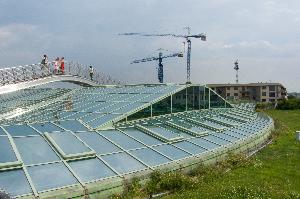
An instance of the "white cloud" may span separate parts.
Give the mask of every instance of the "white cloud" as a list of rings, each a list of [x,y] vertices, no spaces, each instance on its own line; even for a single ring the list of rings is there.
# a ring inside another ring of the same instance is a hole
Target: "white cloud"
[[[36,27],[32,25],[28,24],[9,24],[11,25],[1,26],[0,29],[0,47],[2,48],[7,47],[23,39],[25,39],[24,36],[25,35],[32,33],[36,30]]]
[[[270,43],[272,42],[265,40],[261,40],[257,41],[242,41],[238,43],[238,46],[245,48],[271,48],[275,47]]]

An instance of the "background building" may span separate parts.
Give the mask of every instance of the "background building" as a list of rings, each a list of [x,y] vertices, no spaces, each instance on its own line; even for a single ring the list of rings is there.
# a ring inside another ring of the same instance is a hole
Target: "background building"
[[[223,97],[227,99],[242,100],[251,100],[259,102],[274,102],[280,99],[282,99],[286,98],[287,94],[286,88],[281,84],[279,83],[251,83],[247,84],[208,84],[207,86],[214,90],[217,93]]]
[[[299,99],[300,99],[300,93],[294,92],[290,93],[288,93],[288,96],[293,96]]]

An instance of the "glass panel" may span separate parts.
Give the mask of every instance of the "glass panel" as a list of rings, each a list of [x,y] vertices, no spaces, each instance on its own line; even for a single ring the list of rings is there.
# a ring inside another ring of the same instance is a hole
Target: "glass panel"
[[[199,109],[199,104],[197,102],[198,97],[199,93],[198,87],[197,87],[192,86],[187,88],[187,110],[195,110]]]
[[[61,116],[61,118],[64,117],[68,119],[77,119],[83,116],[89,114],[86,112],[61,112],[66,114],[63,115],[65,116]]]
[[[188,129],[197,133],[205,132],[209,130],[204,128],[203,127],[197,126],[196,125],[185,120],[181,120],[179,119],[173,118],[171,122],[172,123],[173,123]]]
[[[191,135],[187,134],[186,133],[181,131],[177,129],[167,125],[161,122],[163,121],[159,121],[159,119],[158,118],[157,120],[154,121],[156,122],[151,122],[154,124],[161,127],[166,129],[170,131],[175,133],[176,134],[180,135],[185,138],[188,138],[193,137]]]
[[[180,159],[185,157],[189,156],[189,154],[171,145],[159,145],[161,146],[152,147],[161,153],[173,159],[174,160]]]
[[[0,135],[6,135],[6,134],[2,128],[0,126]]]
[[[82,132],[80,133],[75,134],[82,139],[85,142],[94,150],[99,154],[103,154],[115,152],[120,151],[122,150],[95,132]]]
[[[110,121],[111,121],[120,116],[119,114],[108,114],[106,115],[105,115],[88,123],[88,125],[92,127],[92,128],[96,128]]]
[[[191,143],[186,141],[182,141],[184,142],[178,142],[174,144],[172,144],[190,153],[195,154],[199,154],[206,151],[206,150]]]
[[[250,134],[252,133],[246,132],[244,130],[238,129],[231,129],[231,131],[238,133],[242,135],[248,136]]]
[[[242,123],[235,120],[232,120],[228,118],[223,117],[218,115],[218,116],[213,117],[212,119],[214,119],[227,123],[235,125],[241,124]]]
[[[66,132],[53,132],[48,134],[63,151],[66,155],[70,154],[74,154],[87,152],[91,152],[91,150],[86,146],[85,146],[83,142],[82,142],[77,138],[69,131],[64,131]]]
[[[149,106],[145,108],[129,116],[128,116],[127,120],[129,121],[142,118],[146,118],[151,117],[151,107]]]
[[[116,113],[121,113],[123,114],[131,111],[135,109],[144,105],[146,104],[144,103],[137,102],[130,104],[120,109],[113,111]]]
[[[244,135],[242,135],[238,133],[231,131],[223,131],[222,133],[235,137],[240,138],[238,139],[243,138],[246,136]]]
[[[64,128],[68,130],[70,130],[74,132],[79,131],[88,131],[88,129],[82,124],[78,121],[76,120],[69,120],[67,121],[59,121],[57,124]]]
[[[122,174],[131,172],[144,169],[145,168],[147,168],[144,165],[129,155],[125,153],[119,153],[115,154],[103,156],[102,157],[105,161],[119,173]]]
[[[13,136],[20,136],[35,135],[39,135],[38,132],[37,132],[33,129],[27,125],[12,125],[10,126],[4,126],[4,127],[7,131],[9,133]]]
[[[95,106],[91,111],[91,109],[87,109],[90,111],[95,112],[102,112],[102,110],[113,105],[115,103],[113,102],[107,101],[109,102],[104,102],[99,105]]]
[[[27,180],[23,171],[24,170],[19,169],[18,170],[4,171],[0,172],[0,188],[5,190],[13,196],[21,195],[31,193],[31,189],[29,184]]]
[[[155,116],[166,114],[170,114],[171,112],[171,96],[168,97],[152,105],[152,115]]]
[[[36,166],[28,167],[28,171],[37,190],[38,192],[50,189],[57,188],[78,183],[77,181],[71,173],[63,163],[52,163],[54,164],[49,164]]]
[[[48,162],[60,160],[59,159],[58,157],[48,144],[42,137],[38,136],[33,136],[35,137],[28,137],[14,138],[14,141],[18,149],[19,153],[20,153],[25,164],[35,164]]]
[[[186,89],[183,89],[183,90],[179,92],[174,94],[173,96],[172,94],[172,112],[174,113],[179,112],[186,111],[186,102],[187,104],[186,95]]]
[[[146,128],[152,131],[158,135],[164,138],[169,140],[173,139],[180,138],[180,135],[174,133],[163,128],[154,126],[143,126]]]
[[[85,122],[89,122],[106,114],[103,113],[90,113],[86,115],[85,116],[80,118],[81,121]]]
[[[201,123],[205,124],[212,127],[219,129],[226,128],[226,127],[217,123],[209,121],[210,120],[202,120]]]
[[[200,108],[204,109],[208,108],[209,93],[209,89],[205,87],[201,86],[200,88],[199,86],[200,98]]]
[[[223,131],[222,133],[219,133],[215,135],[223,139],[225,139],[232,142],[237,140],[238,138],[231,136],[230,136],[226,134],[225,135]]]
[[[77,175],[79,176],[79,178],[85,182],[89,182],[90,181],[104,178],[117,175],[114,172],[101,161],[99,159],[95,158],[96,159],[91,159],[79,161],[69,162],[69,164]]]
[[[225,101],[213,91],[211,89],[210,93],[211,97],[210,95],[210,104],[211,108],[226,108]]]
[[[155,145],[163,143],[163,142],[159,140],[154,138],[154,137],[148,135],[134,128],[128,128],[124,129],[120,129],[122,130],[127,134],[142,142],[147,145]]]
[[[230,142],[214,136],[213,135],[210,135],[203,137],[208,140],[218,144],[221,145],[225,145],[229,143],[230,143]]]
[[[60,128],[53,124],[48,122],[49,123],[30,124],[32,125],[30,126],[32,126],[39,131],[43,133],[46,132],[58,131],[62,131],[64,130]]]
[[[156,152],[150,149],[146,148],[145,149],[141,149],[132,151],[129,152],[133,155],[148,165],[153,166],[154,166],[169,162],[170,160]]]
[[[189,141],[198,145],[206,149],[210,149],[208,150],[213,149],[219,147],[218,145],[208,141],[201,138],[193,138],[195,139],[190,139]]]
[[[109,113],[114,111],[115,110],[120,109],[120,108],[125,106],[129,104],[129,102],[116,102],[116,103],[108,107],[102,108],[104,109],[99,110],[99,112],[104,113]]]
[[[143,147],[145,146],[122,133],[118,131],[113,131],[113,130],[111,131],[101,131],[100,133],[109,139],[116,143],[123,148],[127,150],[132,149]]]
[[[141,102],[152,102],[152,101],[157,99],[158,98],[163,96],[165,94],[161,94],[159,93],[157,94],[152,94],[142,99]]]
[[[10,142],[8,138],[9,137],[3,136],[1,136],[0,139],[0,163],[10,162],[14,162],[18,160],[17,159],[14,153],[12,146],[11,147]]]

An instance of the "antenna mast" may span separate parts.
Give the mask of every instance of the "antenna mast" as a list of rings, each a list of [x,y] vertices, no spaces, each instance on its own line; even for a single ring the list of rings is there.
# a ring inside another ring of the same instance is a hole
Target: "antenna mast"
[[[234,70],[236,70],[236,84],[238,84],[239,83],[238,76],[239,64],[238,66],[238,61],[237,59],[235,63],[234,61],[235,68],[234,66]]]

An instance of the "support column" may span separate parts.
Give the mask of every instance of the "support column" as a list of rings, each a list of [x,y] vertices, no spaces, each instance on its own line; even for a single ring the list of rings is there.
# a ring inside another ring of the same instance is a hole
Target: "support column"
[[[171,95],[171,105],[170,110],[171,108],[171,115],[173,112],[173,107],[172,109],[173,105],[172,107],[173,103],[172,105],[173,101],[172,98],[173,100],[173,95]]]
[[[207,91],[209,91],[208,94],[209,92],[208,98],[209,104],[208,102],[209,106],[208,108],[210,109],[211,108],[211,104],[209,103],[211,103],[210,96],[210,89]]]

